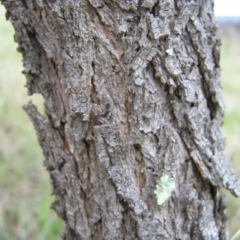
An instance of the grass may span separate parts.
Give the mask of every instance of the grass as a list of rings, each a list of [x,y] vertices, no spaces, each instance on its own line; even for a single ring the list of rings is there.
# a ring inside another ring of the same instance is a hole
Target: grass
[[[53,198],[50,194],[49,177],[43,166],[43,156],[37,141],[35,132],[29,118],[22,109],[22,105],[26,103],[30,100],[24,87],[25,81],[24,75],[20,74],[23,68],[20,55],[16,50],[17,46],[13,39],[13,29],[10,23],[5,20],[4,13],[4,8],[0,5],[0,106],[0,137],[1,141],[0,148],[0,240],[44,240],[48,239],[53,240],[58,240],[62,230],[62,223],[50,208]],[[240,100],[240,35],[225,33],[221,33],[223,42],[221,59],[222,73],[222,80],[226,109],[226,114],[224,120],[223,133],[227,140],[226,155],[233,156],[233,166],[240,176],[240,112],[238,108]],[[230,217],[229,224],[231,235],[235,233],[240,226],[240,200],[235,198],[226,192]],[[35,95],[32,99],[39,109],[43,109],[43,101],[40,96]]]

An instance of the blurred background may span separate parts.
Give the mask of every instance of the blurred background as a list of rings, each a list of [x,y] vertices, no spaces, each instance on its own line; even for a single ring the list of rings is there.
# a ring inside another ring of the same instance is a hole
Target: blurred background
[[[50,181],[48,174],[43,166],[44,157],[40,148],[31,121],[22,109],[22,105],[26,103],[31,99],[43,113],[43,101],[42,97],[37,95],[29,98],[25,87],[25,79],[21,72],[23,70],[21,55],[16,51],[17,45],[13,39],[14,32],[10,22],[5,20],[5,9],[0,5],[0,140],[0,240],[59,240],[62,230],[62,222],[57,217],[54,211],[50,210],[50,206],[53,201],[51,194]],[[223,93],[226,107],[223,129],[223,133],[226,138],[226,155],[233,157],[233,168],[237,171],[240,177],[240,111],[239,107],[240,101],[240,0],[215,0],[215,12],[219,27],[219,34],[222,40],[221,59]],[[240,227],[240,199],[235,198],[225,191],[229,215],[229,226],[230,234],[233,235]]]
[[[53,210],[50,210],[50,206],[54,199],[51,195],[50,180],[48,173],[43,166],[44,157],[38,143],[35,131],[29,118],[21,107],[31,99],[37,105],[39,110],[43,112],[43,100],[41,96],[36,94],[32,97],[27,96],[27,91],[25,87],[25,77],[21,73],[23,69],[22,62],[22,57],[17,51],[17,45],[14,41],[13,37],[14,33],[11,23],[5,19],[5,8],[0,4],[0,240],[59,240],[62,232],[62,222]]]

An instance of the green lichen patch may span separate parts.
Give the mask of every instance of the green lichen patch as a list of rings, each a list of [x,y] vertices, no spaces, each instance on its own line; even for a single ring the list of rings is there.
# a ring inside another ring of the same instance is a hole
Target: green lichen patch
[[[173,56],[173,52],[174,53],[172,48],[168,49],[167,48],[166,52],[168,55]]]
[[[154,191],[155,196],[156,194],[157,203],[158,205],[162,205],[171,195],[172,192],[175,187],[175,180],[174,178],[167,175],[162,176],[157,182],[156,187]]]

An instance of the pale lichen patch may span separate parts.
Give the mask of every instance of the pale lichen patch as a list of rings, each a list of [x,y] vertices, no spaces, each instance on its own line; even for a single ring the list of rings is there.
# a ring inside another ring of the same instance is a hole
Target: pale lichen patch
[[[155,187],[154,194],[156,195],[157,203],[158,205],[162,205],[171,195],[171,194],[175,187],[175,180],[174,178],[167,175],[165,175],[158,180],[157,179],[156,189]]]

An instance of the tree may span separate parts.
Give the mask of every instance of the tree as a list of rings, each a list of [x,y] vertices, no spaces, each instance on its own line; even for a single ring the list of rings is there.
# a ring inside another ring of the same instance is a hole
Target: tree
[[[230,159],[223,156],[224,140],[221,134],[221,128],[224,110],[221,94],[219,59],[220,40],[216,35],[216,26],[213,13],[213,2],[209,0],[202,1],[166,0],[69,0],[65,1],[55,0],[2,0],[16,32],[15,37],[23,56],[29,94],[41,93],[45,100],[45,116],[41,115],[32,103],[28,103],[24,108],[32,120],[45,156],[45,165],[51,176],[53,189],[56,199],[52,206],[65,222],[65,231],[62,239],[118,239],[227,239],[225,203],[221,191],[221,187],[227,188],[236,196],[240,196],[240,183],[236,175],[230,168]]]

